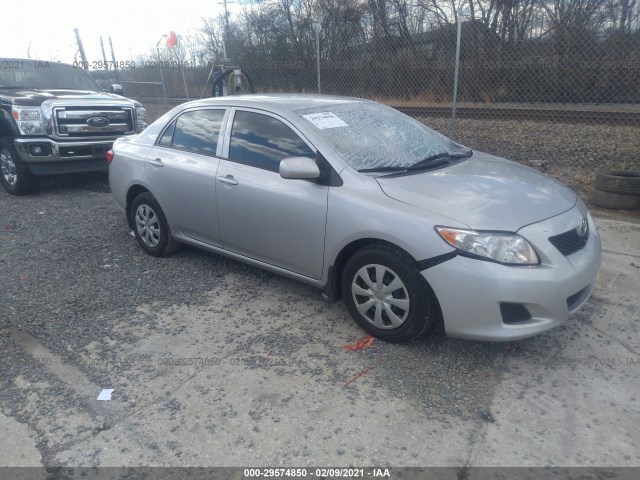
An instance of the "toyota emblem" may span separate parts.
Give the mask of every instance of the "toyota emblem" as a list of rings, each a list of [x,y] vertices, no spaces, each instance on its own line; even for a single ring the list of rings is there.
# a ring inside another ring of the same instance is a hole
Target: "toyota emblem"
[[[588,234],[589,228],[588,221],[586,217],[585,218],[584,217],[580,226],[576,228],[576,232],[578,236],[579,237],[583,237]]]

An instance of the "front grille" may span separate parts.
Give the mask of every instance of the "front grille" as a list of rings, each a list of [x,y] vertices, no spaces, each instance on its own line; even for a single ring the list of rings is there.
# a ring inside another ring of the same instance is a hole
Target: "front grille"
[[[134,117],[132,108],[122,107],[101,107],[97,108],[66,106],[56,108],[54,117],[57,136],[68,138],[109,137],[117,137],[122,135],[134,133]]]
[[[563,255],[568,256],[585,247],[589,237],[589,228],[587,222],[586,228],[583,234],[579,236],[580,227],[576,228],[555,236],[549,237],[550,243],[556,247]]]

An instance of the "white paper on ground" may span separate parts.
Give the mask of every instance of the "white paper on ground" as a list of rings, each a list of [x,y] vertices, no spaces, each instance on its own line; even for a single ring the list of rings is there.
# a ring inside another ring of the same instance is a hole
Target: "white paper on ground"
[[[97,398],[97,400],[111,400],[111,396],[112,392],[116,389],[103,389]]]
[[[348,127],[349,125],[340,118],[331,112],[321,112],[305,115],[303,117],[315,125],[319,129],[324,129],[342,127]]]

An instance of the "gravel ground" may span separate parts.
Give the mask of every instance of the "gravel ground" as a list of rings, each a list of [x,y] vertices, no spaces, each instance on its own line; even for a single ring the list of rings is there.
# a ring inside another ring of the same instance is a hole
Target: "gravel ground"
[[[122,370],[87,364],[86,349],[98,340],[103,345],[93,352],[101,358],[126,355],[112,346],[132,344],[154,329],[162,330],[155,319],[140,314],[140,305],[152,305],[156,313],[185,306],[203,308],[211,302],[211,290],[225,289],[229,275],[247,282],[247,290],[237,292],[243,305],[251,305],[265,284],[294,293],[286,302],[261,309],[246,307],[246,318],[279,320],[283,317],[299,316],[295,305],[308,305],[313,315],[333,319],[306,331],[299,326],[292,332],[289,323],[273,328],[255,328],[250,334],[230,332],[224,338],[228,356],[254,357],[256,344],[283,358],[305,358],[299,374],[340,385],[362,369],[375,367],[368,376],[375,387],[408,399],[415,407],[436,418],[489,419],[488,406],[506,355],[504,345],[448,340],[437,330],[430,341],[404,345],[376,344],[375,348],[345,357],[342,346],[363,334],[349,318],[343,304],[324,304],[316,290],[257,269],[186,246],[172,257],[159,259],[145,254],[131,237],[123,214],[114,207],[105,175],[72,175],[44,180],[38,193],[25,197],[12,197],[1,191],[2,217],[0,224],[0,303],[3,307],[0,322],[0,364],[10,366],[1,372],[0,404],[4,413],[37,428],[40,447],[48,461],[53,461],[58,450],[46,440],[51,433],[64,429],[64,418],[52,418],[53,412],[71,409],[75,414],[84,410],[74,402],[65,401],[74,394],[63,384],[35,392],[50,401],[34,409],[33,386],[42,385],[51,374],[32,361],[11,339],[12,331],[26,332],[70,365],[82,365],[84,375],[97,385],[122,385]],[[99,431],[105,419],[90,412],[81,431],[67,432],[67,439],[84,432]],[[144,383],[156,377],[155,369],[131,374],[126,385]],[[312,354],[302,354],[306,335],[313,335],[321,350]],[[124,394],[124,399],[134,405],[145,400]],[[167,334],[175,335],[181,332],[168,329]],[[437,365],[425,370],[425,365]]]
[[[255,285],[274,283],[294,284],[305,302],[310,303],[319,311],[336,310],[349,322],[343,307],[324,303],[316,290],[234,261],[185,246],[175,256],[159,259],[145,254],[129,234],[124,215],[113,205],[106,178],[98,175],[74,175],[64,178],[47,179],[38,194],[26,197],[11,197],[0,191],[0,201],[3,205],[0,265],[3,274],[0,283],[0,302],[5,308],[0,328],[11,326],[36,334],[49,348],[65,352],[69,361],[80,361],[75,352],[105,333],[115,340],[124,342],[129,339],[113,330],[111,322],[118,318],[129,317],[134,321],[140,303],[157,305],[157,309],[178,305],[205,305],[210,301],[206,294],[231,272],[242,277],[248,276]],[[502,362],[503,346],[447,340],[440,330],[429,345],[422,343],[401,346],[379,343],[374,354],[361,355],[361,365],[378,364],[376,381],[413,396],[419,404],[427,402],[440,413],[453,413],[465,416],[478,415],[486,407],[489,391],[484,384],[487,369],[497,369]],[[264,343],[269,348],[288,356],[302,348],[287,337],[285,330],[245,341],[235,338],[234,353],[249,351],[252,343]],[[429,384],[438,387],[425,391],[426,373],[422,368],[410,369],[411,373],[399,377],[398,372],[417,359],[442,366],[428,375]],[[348,338],[332,339],[327,348],[336,353]],[[270,312],[277,317],[281,311]],[[464,388],[457,383],[464,380]]]

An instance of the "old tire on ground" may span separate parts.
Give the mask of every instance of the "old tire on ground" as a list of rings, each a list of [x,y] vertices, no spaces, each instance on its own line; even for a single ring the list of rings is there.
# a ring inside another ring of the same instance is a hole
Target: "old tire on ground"
[[[595,188],[590,191],[589,199],[592,203],[597,206],[609,209],[630,210],[640,209],[640,195],[634,195],[606,192]]]
[[[605,192],[625,194],[636,195],[640,195],[640,171],[603,171],[597,173],[596,178],[595,188]]]
[[[155,256],[167,256],[172,254],[180,247],[180,243],[173,238],[167,221],[162,210],[156,200],[150,192],[143,192],[136,197],[133,201],[130,210],[131,223],[136,238],[141,247],[148,253]]]
[[[8,142],[0,141],[0,182],[5,190],[9,193],[17,196],[30,194],[34,191],[36,182],[29,168],[20,158],[14,146]]]
[[[363,248],[352,255],[345,265],[341,280],[344,301],[351,315],[361,328],[373,336],[385,341],[396,343],[413,340],[428,331],[436,322],[439,317],[439,307],[435,295],[420,273],[413,260],[404,252],[386,244],[375,244]]]

